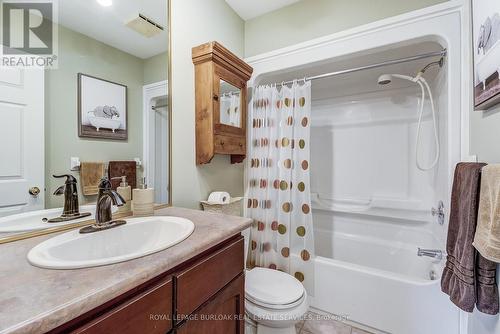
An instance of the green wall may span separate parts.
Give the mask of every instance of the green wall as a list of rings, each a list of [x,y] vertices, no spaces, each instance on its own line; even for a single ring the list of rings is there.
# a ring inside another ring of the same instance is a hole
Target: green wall
[[[477,155],[478,161],[490,163],[500,163],[500,149],[499,145],[500,141],[500,106],[487,111],[482,112],[478,111],[471,111],[470,120],[470,155]]]
[[[166,70],[167,65],[166,54],[157,56],[144,60],[124,52],[79,33],[60,26],[59,31],[59,69],[47,70],[45,74],[45,132],[46,204],[47,208],[63,206],[63,197],[51,195],[62,182],[61,178],[57,180],[50,175],[69,172],[70,156],[79,157],[81,161],[102,161],[130,159],[137,157],[142,158],[142,88],[145,82],[150,83],[155,81],[166,80],[167,75]],[[128,89],[128,141],[115,141],[84,138],[78,138],[77,121],[77,75],[80,72],[126,85]],[[79,186],[80,204],[96,201],[94,196],[83,197]],[[79,179],[79,172],[71,173]],[[139,177],[142,172],[138,169]]]
[[[173,205],[191,208],[199,208],[199,201],[207,198],[210,191],[217,190],[226,190],[233,196],[241,196],[243,192],[243,164],[230,165],[229,156],[217,155],[210,164],[197,167],[195,161],[195,111],[194,68],[191,57],[191,48],[215,39],[239,56],[243,57],[244,41],[244,22],[227,4],[224,0],[171,0],[172,19],[171,23],[172,35],[172,103],[173,144],[172,153],[172,187]]]
[[[144,60],[144,66],[143,81],[145,85],[150,84],[156,82],[167,80],[168,74],[168,56],[167,52],[165,52]]]
[[[245,22],[245,56],[248,57],[337,32],[389,17],[443,2],[448,0],[356,0],[352,1],[340,0],[302,0],[302,1],[255,18]]]

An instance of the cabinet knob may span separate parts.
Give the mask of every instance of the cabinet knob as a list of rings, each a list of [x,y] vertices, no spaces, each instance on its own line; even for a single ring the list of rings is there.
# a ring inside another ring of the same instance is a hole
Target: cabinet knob
[[[240,145],[238,146],[243,147],[243,144],[241,143],[238,144]]]
[[[223,146],[224,145],[224,141],[222,141],[219,143]]]
[[[219,96],[215,94],[214,93],[213,98],[216,102],[217,101],[219,100]]]

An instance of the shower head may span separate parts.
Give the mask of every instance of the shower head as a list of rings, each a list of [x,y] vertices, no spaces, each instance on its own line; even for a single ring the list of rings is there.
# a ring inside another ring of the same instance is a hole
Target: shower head
[[[391,83],[392,81],[392,76],[388,74],[382,74],[378,79],[378,84],[381,85],[386,85]]]
[[[386,85],[391,83],[393,79],[393,78],[397,78],[406,80],[414,82],[417,82],[418,78],[416,77],[412,77],[404,75],[396,74],[382,74],[378,79],[378,84],[381,85]]]

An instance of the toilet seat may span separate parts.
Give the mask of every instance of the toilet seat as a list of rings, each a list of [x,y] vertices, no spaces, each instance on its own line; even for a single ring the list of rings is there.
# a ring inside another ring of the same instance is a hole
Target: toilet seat
[[[248,302],[260,307],[273,310],[284,310],[296,307],[302,304],[306,296],[305,289],[299,281],[289,274],[276,270],[257,267],[247,272],[245,280],[245,297]]]
[[[267,303],[259,301],[255,301],[255,300],[248,296],[245,297],[246,301],[247,301],[254,304],[255,305],[264,309],[275,310],[286,310],[297,307],[298,306],[303,302],[305,298],[305,294],[303,294],[302,297],[293,303],[281,305],[282,304],[276,305],[271,303]]]

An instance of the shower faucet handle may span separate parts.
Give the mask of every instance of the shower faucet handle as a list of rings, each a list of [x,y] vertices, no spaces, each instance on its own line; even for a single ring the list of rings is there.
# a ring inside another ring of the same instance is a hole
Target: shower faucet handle
[[[437,217],[438,222],[440,225],[444,225],[445,217],[444,205],[443,201],[440,200],[438,203],[438,207],[437,209],[433,207],[431,210],[431,212],[432,216]]]

